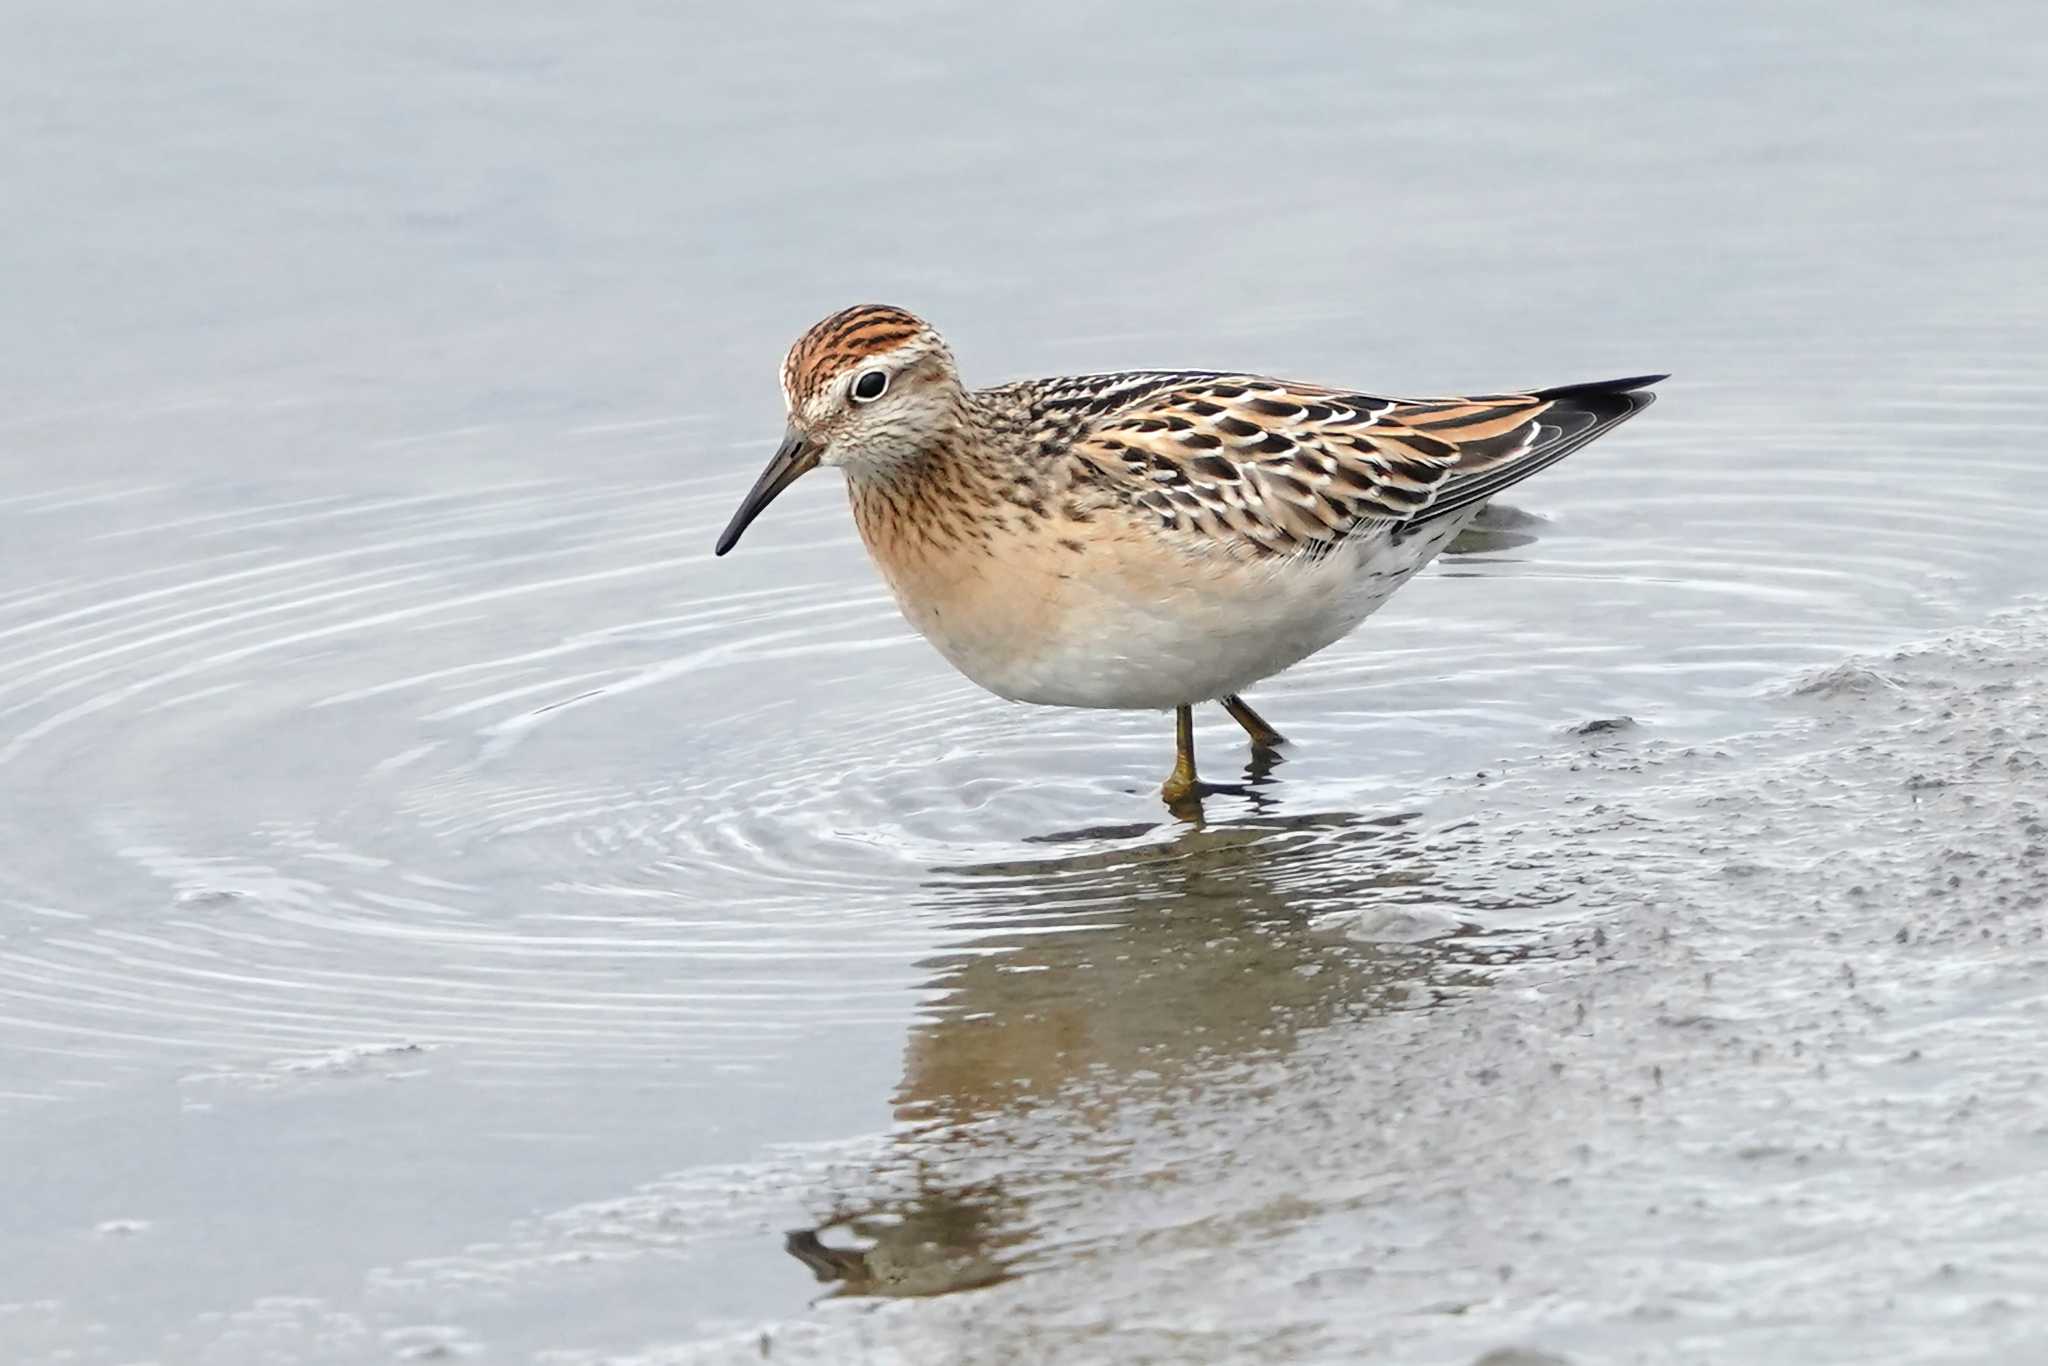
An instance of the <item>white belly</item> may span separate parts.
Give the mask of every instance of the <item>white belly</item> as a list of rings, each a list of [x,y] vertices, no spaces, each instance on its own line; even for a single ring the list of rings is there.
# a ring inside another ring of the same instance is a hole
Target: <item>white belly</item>
[[[1230,696],[1287,668],[1349,634],[1457,534],[1469,517],[1453,517],[1396,542],[1382,536],[1340,547],[1322,560],[1299,559],[1192,569],[1186,580],[1168,591],[1135,595],[1113,580],[1089,582],[1079,574],[1058,627],[1028,645],[994,640],[974,631],[935,631],[912,619],[960,671],[993,693],[1022,702],[1092,708],[1163,709]]]

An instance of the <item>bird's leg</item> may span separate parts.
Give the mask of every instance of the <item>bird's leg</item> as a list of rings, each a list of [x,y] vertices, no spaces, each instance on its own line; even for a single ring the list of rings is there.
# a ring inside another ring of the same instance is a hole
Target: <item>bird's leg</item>
[[[1238,695],[1230,695],[1220,701],[1227,712],[1247,733],[1254,747],[1268,749],[1286,743],[1285,737],[1272,727]]]
[[[1183,803],[1199,794],[1194,758],[1193,717],[1191,705],[1176,707],[1176,760],[1172,771],[1162,786],[1162,795],[1170,806]]]

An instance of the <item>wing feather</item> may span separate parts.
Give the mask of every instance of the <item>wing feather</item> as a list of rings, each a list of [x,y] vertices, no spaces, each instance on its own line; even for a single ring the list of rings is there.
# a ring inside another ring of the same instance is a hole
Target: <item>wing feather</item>
[[[1170,528],[1192,533],[1234,552],[1260,554],[1313,553],[1362,530],[1422,522],[1464,511],[1569,454],[1652,402],[1644,387],[1662,376],[1463,398],[1400,400],[1311,385],[1219,372],[1131,372],[1042,382],[1041,405],[1068,452],[1099,485],[1111,488]]]

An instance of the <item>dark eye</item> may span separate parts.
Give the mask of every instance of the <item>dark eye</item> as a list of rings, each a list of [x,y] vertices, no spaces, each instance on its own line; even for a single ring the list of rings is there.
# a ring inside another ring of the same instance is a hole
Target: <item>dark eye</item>
[[[882,370],[870,370],[857,377],[850,390],[851,397],[857,402],[870,402],[880,397],[886,390],[888,383],[888,375]]]

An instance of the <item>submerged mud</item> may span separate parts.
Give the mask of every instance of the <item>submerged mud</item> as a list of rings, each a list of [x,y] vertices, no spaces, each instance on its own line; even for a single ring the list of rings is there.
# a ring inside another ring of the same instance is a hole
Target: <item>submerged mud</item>
[[[1150,1360],[1983,1361],[2029,1347],[2039,1280],[2038,607],[1950,636],[2044,583],[2048,224],[2039,7],[1720,6],[1358,7],[1147,6],[688,8],[356,5],[261,22],[244,8],[30,2],[0,52],[11,105],[0,257],[16,264],[0,334],[0,1362],[8,1366],[354,1366],[386,1360]],[[774,366],[798,328],[860,297],[906,304],[943,327],[971,381],[1152,366],[1245,367],[1393,393],[1472,392],[1670,369],[1655,410],[1519,489],[1368,623],[1253,697],[1298,746],[1260,762],[1213,707],[1199,720],[1203,777],[1236,787],[1187,827],[1157,802],[1172,737],[1159,717],[1009,707],[976,691],[908,631],[866,562],[830,472],[807,477],[722,560],[711,547],[781,429]]]
[[[803,1175],[817,1225],[790,1234],[791,1272],[826,1283],[816,1316],[734,1326],[716,1341],[559,1361],[1506,1361],[1812,1362],[2033,1360],[2048,1313],[2048,759],[2048,610],[2037,602],[1974,629],[1809,675],[1783,688],[1774,729],[1700,746],[1605,729],[1540,759],[1441,793],[1418,819],[1387,829],[1389,886],[1429,859],[1488,859],[1554,896],[1527,934],[1448,932],[1393,948],[1317,921],[1182,925],[1162,939],[1138,925],[940,965],[933,984],[949,993],[910,1040],[893,1136]],[[1279,877],[1272,860],[1232,860],[1218,831],[1193,831],[1162,863],[1187,880]],[[641,1218],[689,1209],[647,1192]]]

